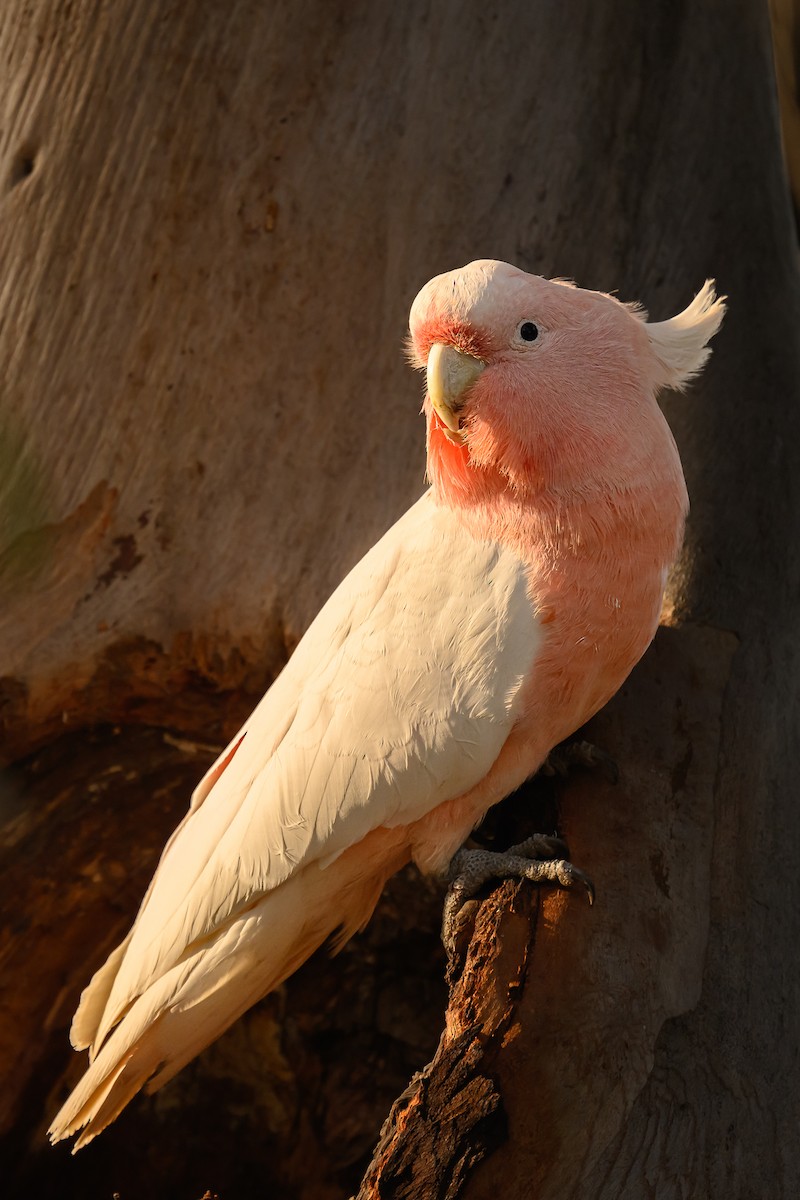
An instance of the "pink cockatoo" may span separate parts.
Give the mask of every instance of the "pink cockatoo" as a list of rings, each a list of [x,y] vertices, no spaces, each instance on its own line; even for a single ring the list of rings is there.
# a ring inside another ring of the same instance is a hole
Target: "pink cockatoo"
[[[680,388],[702,367],[725,310],[709,282],[684,313],[651,325],[642,311],[602,294],[535,277],[500,261],[478,261],[429,281],[415,299],[409,320],[413,362],[425,370],[429,489],[372,548],[331,596],[252,716],[199,784],[186,817],[169,840],[131,931],[84,991],[70,1033],[75,1049],[89,1048],[90,1066],[52,1124],[53,1141],[82,1130],[75,1150],[99,1133],[143,1086],[155,1091],[332,935],[340,945],[367,923],[387,878],[412,859],[422,871],[446,874],[455,854],[488,809],[536,771],[552,748],[590,718],[615,692],[649,644],[657,627],[667,572],[680,547],[688,499],[676,446],[655,398],[660,388]],[[581,876],[569,863],[543,861],[539,873],[564,885]]]

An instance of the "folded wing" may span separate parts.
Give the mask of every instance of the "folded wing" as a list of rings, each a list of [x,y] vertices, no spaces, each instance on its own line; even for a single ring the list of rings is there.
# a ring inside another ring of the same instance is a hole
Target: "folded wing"
[[[523,563],[494,543],[473,540],[452,512],[437,507],[428,492],[355,567],[318,615],[279,678],[195,792],[189,813],[168,843],[130,935],[86,989],[73,1026],[73,1043],[97,1054],[116,1023],[137,1011],[137,1030],[167,1021],[184,1002],[189,977],[195,990],[205,962],[209,971],[222,946],[236,944],[248,922],[259,922],[260,968],[247,976],[245,1008],[282,976],[278,964],[263,965],[269,934],[264,905],[278,889],[285,908],[288,881],[296,880],[294,904],[308,903],[308,868],[314,864],[312,893],[318,898],[328,878],[333,893],[325,900],[330,930],[336,926],[335,864],[342,854],[379,828],[405,826],[479,782],[494,762],[514,723],[516,694],[534,659],[540,636],[527,591]],[[277,926],[274,953],[292,957]]]

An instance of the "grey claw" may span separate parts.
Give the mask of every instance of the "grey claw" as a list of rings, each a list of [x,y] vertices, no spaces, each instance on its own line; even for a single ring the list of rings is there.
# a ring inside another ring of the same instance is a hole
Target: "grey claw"
[[[563,886],[571,886],[579,882],[586,889],[588,902],[591,907],[595,903],[596,893],[594,886],[590,878],[580,869],[567,862],[564,865],[570,868],[569,874],[570,876],[569,884]]]
[[[442,938],[452,971],[457,950],[459,914],[463,904],[477,892],[483,884],[492,879],[512,878],[527,879],[537,884],[548,883],[570,888],[579,883],[586,888],[590,905],[595,901],[595,889],[588,876],[565,857],[566,847],[562,839],[536,834],[502,853],[483,850],[462,849],[455,854],[448,869],[449,888],[444,903],[442,930]]]

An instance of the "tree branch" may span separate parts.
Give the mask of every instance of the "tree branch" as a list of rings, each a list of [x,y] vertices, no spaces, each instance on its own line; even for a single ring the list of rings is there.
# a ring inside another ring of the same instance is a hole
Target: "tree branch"
[[[480,904],[460,975],[452,983],[444,1031],[434,1058],[396,1101],[382,1129],[375,1154],[358,1193],[358,1200],[377,1200],[384,1197],[447,1200],[457,1196],[474,1165],[507,1138],[507,1122],[494,1068],[500,1049],[517,1035],[516,1010],[525,982],[529,953],[534,940],[541,897],[528,885],[507,879]]]

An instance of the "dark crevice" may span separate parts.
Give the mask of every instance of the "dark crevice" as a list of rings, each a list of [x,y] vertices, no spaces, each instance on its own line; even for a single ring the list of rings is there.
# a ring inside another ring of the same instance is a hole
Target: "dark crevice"
[[[9,177],[9,190],[13,189],[33,174],[36,164],[36,152],[30,147],[24,147],[17,152],[13,159]]]

